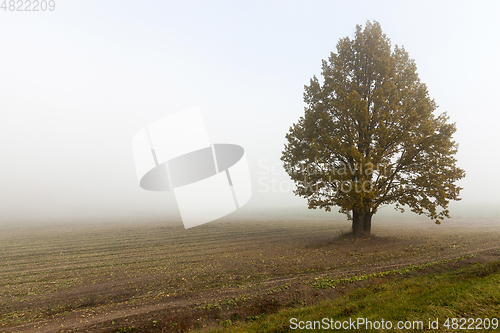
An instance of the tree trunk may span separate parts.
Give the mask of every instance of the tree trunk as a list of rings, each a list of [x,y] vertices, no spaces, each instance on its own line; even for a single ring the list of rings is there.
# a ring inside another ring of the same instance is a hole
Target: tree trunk
[[[352,216],[352,231],[354,235],[354,232],[356,228],[356,224],[358,220],[358,215],[353,209]]]
[[[363,227],[364,235],[366,236],[370,236],[371,234],[371,219],[373,214],[371,213],[367,213],[364,217],[364,229]]]
[[[363,214],[358,212],[353,211],[352,218],[352,229],[353,235],[355,238],[359,238],[365,236],[369,236],[371,233],[371,219],[373,214],[371,213],[367,213]]]
[[[353,218],[352,227],[353,235],[356,239],[357,238],[363,237],[364,227],[364,223],[365,219],[364,215],[361,214],[353,211]]]

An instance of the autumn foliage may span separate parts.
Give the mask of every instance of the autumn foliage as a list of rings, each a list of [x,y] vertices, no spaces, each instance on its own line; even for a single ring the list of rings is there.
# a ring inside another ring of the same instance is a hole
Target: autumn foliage
[[[287,142],[281,158],[285,169],[296,185],[296,195],[307,198],[309,208],[321,208],[328,211],[335,206],[353,220],[353,234],[358,237],[371,232],[371,218],[381,206],[391,204],[401,211],[406,207],[418,214],[424,214],[437,222],[449,216],[448,203],[452,200],[460,200],[459,193],[461,188],[455,183],[465,176],[465,171],[456,166],[455,156],[458,146],[452,137],[456,129],[455,124],[449,122],[446,113],[436,115],[437,104],[430,98],[426,85],[420,81],[415,64],[403,47],[392,47],[390,41],[382,31],[378,22],[367,22],[364,28],[358,25],[353,40],[347,37],[338,41],[336,54],[332,52],[328,60],[322,63],[322,81],[314,76],[304,91],[305,113],[291,128],[286,136]]]

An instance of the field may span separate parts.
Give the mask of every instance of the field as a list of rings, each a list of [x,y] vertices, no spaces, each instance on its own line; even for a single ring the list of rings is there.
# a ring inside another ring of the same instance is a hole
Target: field
[[[500,221],[493,219],[451,219],[438,226],[425,219],[373,218],[374,237],[357,241],[343,235],[350,227],[348,221],[289,214],[282,218],[255,215],[235,219],[227,218],[185,231],[180,223],[169,224],[159,221],[135,223],[117,222],[0,226],[0,331],[11,332],[163,332],[171,332],[220,328],[240,321],[245,322],[289,307],[318,304],[321,300],[335,298],[363,285],[364,277],[374,276],[381,280],[390,280],[393,274],[444,269],[456,269],[479,262],[488,262],[500,259]],[[338,288],[327,287],[332,281],[353,281]]]
[[[292,332],[305,329],[309,332],[341,331],[362,332],[392,332],[396,331],[411,332],[432,331],[436,332],[474,330],[498,331],[500,327],[499,311],[500,307],[500,261],[475,263],[467,262],[467,258],[449,260],[440,264],[427,264],[422,267],[375,274],[346,280],[336,280],[334,285],[327,288],[337,288],[347,284],[364,282],[352,290],[342,295],[307,306],[300,306],[281,310],[276,313],[237,323],[225,322],[225,328],[211,330],[237,333],[246,332]]]

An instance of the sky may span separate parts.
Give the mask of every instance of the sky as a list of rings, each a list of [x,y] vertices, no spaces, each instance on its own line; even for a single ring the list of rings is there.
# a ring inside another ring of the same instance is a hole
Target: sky
[[[172,192],[147,192],[139,187],[132,154],[132,137],[144,126],[167,115],[194,107],[200,107],[211,142],[238,144],[245,149],[252,178],[253,196],[248,206],[258,210],[273,207],[306,207],[305,200],[294,196],[291,183],[281,167],[280,158],[288,129],[304,114],[303,92],[310,79],[321,72],[321,60],[328,58],[340,38],[353,36],[356,25],[375,19],[394,45],[403,45],[416,62],[420,77],[439,106],[437,113],[446,112],[457,125],[455,139],[459,144],[458,163],[468,174],[460,183],[463,200],[451,206],[458,209],[478,204],[500,207],[496,184],[500,182],[498,144],[500,138],[497,95],[500,90],[500,20],[500,3],[496,1],[303,1],[68,1],[54,0],[55,9],[35,12],[0,10],[0,222],[42,221],[133,216],[139,218],[159,217],[178,213]]]

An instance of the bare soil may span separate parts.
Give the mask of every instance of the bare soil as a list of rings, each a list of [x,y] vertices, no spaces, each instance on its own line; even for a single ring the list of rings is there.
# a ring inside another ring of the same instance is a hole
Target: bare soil
[[[486,219],[451,219],[438,226],[426,219],[373,219],[373,237],[366,239],[353,239],[345,235],[350,226],[348,221],[319,219],[303,216],[282,219],[261,217],[223,219],[185,231],[180,223],[169,224],[160,222],[135,223],[68,224],[0,226],[0,332],[119,332],[129,331],[146,332],[179,332],[219,327],[223,321],[251,320],[286,307],[309,304],[344,293],[350,289],[399,277],[390,276],[326,289],[316,289],[311,286],[316,278],[328,276],[333,279],[362,275],[475,254],[467,259],[430,267],[410,274],[423,274],[436,270],[447,270],[474,263],[500,259],[500,220]]]

